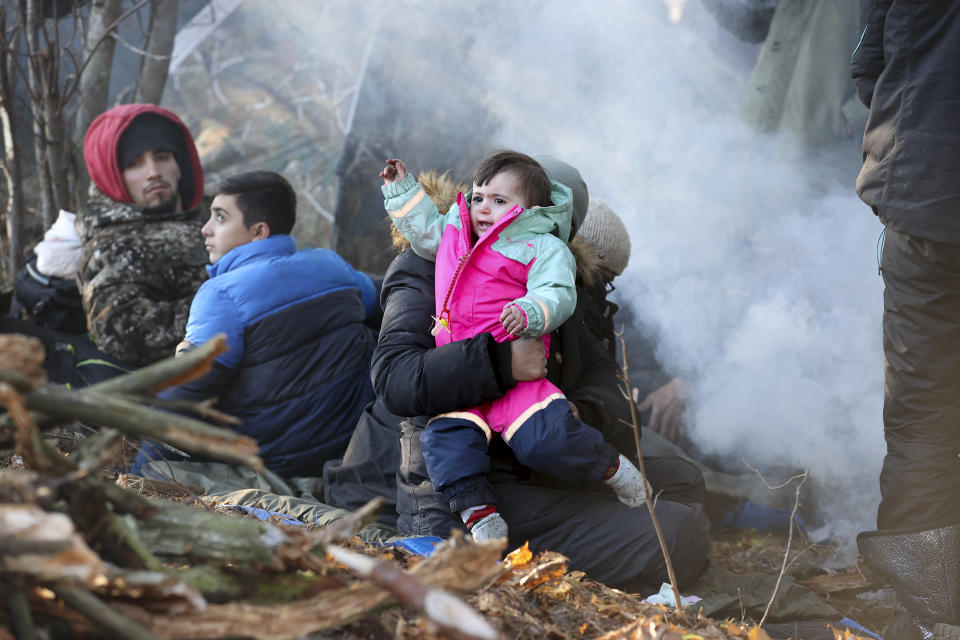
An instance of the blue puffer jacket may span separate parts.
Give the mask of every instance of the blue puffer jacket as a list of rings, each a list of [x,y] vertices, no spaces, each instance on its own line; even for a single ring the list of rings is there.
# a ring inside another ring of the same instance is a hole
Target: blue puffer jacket
[[[373,398],[369,365],[378,334],[368,323],[379,318],[376,288],[366,274],[356,271],[334,251],[323,249],[296,251],[294,238],[288,235],[276,235],[234,248],[208,268],[211,278],[200,287],[191,306],[185,339],[198,346],[218,333],[226,333],[230,350],[219,357],[213,369],[202,378],[168,391],[164,397],[195,400],[218,396],[218,408],[244,421],[236,430],[258,441],[261,458],[270,469],[284,476],[319,476],[324,461],[342,456],[363,407]]]

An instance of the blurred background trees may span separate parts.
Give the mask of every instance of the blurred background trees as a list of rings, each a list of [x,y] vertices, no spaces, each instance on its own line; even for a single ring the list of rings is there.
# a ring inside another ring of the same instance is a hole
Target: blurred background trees
[[[13,274],[25,262],[27,250],[55,220],[60,209],[74,212],[84,203],[88,180],[82,162],[82,137],[94,117],[115,103],[132,101],[159,102],[163,92],[177,25],[207,4],[203,0],[4,0],[0,6],[0,215],[0,249],[5,257],[0,263],[0,289],[9,290]]]

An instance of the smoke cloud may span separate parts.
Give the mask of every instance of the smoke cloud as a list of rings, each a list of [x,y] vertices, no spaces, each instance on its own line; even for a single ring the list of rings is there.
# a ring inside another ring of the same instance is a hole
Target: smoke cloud
[[[883,454],[882,421],[881,281],[877,272],[876,243],[882,227],[853,191],[858,145],[816,153],[792,137],[761,135],[742,123],[738,108],[753,61],[743,45],[724,35],[694,3],[688,3],[688,19],[671,23],[665,4],[628,2],[599,5],[570,2],[530,8],[522,21],[505,15],[469,49],[467,66],[482,71],[468,92],[503,121],[496,144],[536,153],[547,151],[580,167],[591,192],[607,200],[629,228],[633,248],[630,265],[617,281],[618,299],[656,332],[658,357],[671,373],[689,380],[691,437],[703,450],[758,467],[782,465],[807,470],[824,493],[817,502],[838,537],[849,539],[858,530],[872,528],[879,494],[877,479]]]
[[[782,465],[807,470],[830,498],[817,501],[838,537],[848,540],[859,529],[872,529],[879,495],[877,480],[883,455],[881,318],[883,284],[878,276],[876,244],[882,226],[854,193],[858,143],[817,153],[788,135],[775,137],[754,132],[740,120],[738,109],[752,62],[743,45],[725,37],[694,2],[686,7],[695,16],[673,24],[660,3],[579,4],[546,4],[488,38],[480,37],[469,52],[468,67],[484,69],[469,92],[502,120],[498,144],[536,153],[547,151],[580,167],[591,192],[607,200],[629,228],[633,249],[629,267],[616,283],[619,303],[628,305],[657,334],[657,355],[670,372],[689,380],[692,439],[705,451],[760,467]]]
[[[617,299],[656,334],[656,355],[671,374],[688,380],[691,438],[705,451],[758,467],[783,466],[808,470],[824,493],[818,503],[838,537],[849,542],[856,530],[873,528],[883,446],[882,423],[881,279],[877,275],[876,243],[881,226],[852,189],[858,161],[858,143],[814,151],[789,135],[762,135],[743,123],[738,111],[759,47],[738,42],[724,32],[698,2],[533,0],[455,4],[428,2],[324,3],[320,16],[297,15],[297,30],[342,34],[339,39],[314,38],[317,48],[338,47],[358,61],[372,50],[359,106],[370,111],[373,94],[383,140],[419,140],[434,151],[452,144],[448,165],[461,175],[490,149],[511,148],[532,154],[547,153],[578,166],[592,193],[604,198],[625,221],[634,248],[627,271],[617,279]],[[316,3],[283,4],[283,13],[309,14]],[[410,148],[383,148],[421,169]],[[370,190],[376,189],[375,171],[370,173]]]

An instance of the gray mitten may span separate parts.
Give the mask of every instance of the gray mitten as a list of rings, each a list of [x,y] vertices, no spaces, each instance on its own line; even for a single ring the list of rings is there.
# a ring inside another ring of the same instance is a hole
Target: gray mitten
[[[639,470],[625,456],[619,454],[619,467],[614,475],[603,482],[615,492],[620,502],[630,507],[639,507],[645,505],[645,497],[650,489],[649,485],[645,483]]]
[[[507,524],[498,511],[494,512],[480,519],[470,527],[470,533],[475,541],[481,541],[507,537],[508,533],[508,529]]]

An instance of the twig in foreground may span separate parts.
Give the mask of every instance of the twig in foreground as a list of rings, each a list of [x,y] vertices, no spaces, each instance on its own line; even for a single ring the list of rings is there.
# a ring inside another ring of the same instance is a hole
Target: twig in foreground
[[[780,487],[785,486],[796,479],[800,479],[795,491],[795,499],[793,508],[791,514],[787,543],[781,568],[776,581],[774,588],[763,615],[757,626],[762,627],[771,609],[779,590],[780,584],[788,566],[788,559],[793,537],[795,519],[800,503],[800,491],[808,476],[808,472],[804,472],[794,476]],[[757,473],[768,487],[770,486],[762,477],[758,471]]]
[[[636,404],[632,400],[632,396],[629,378],[629,363],[623,327],[615,333],[620,342],[623,364],[619,375],[623,386],[623,394],[630,408],[631,420],[638,457],[638,468],[646,486],[650,487],[645,469],[641,441],[641,433]],[[648,509],[661,549],[674,597],[675,605],[678,610],[682,608],[678,584],[668,549],[655,510],[655,504],[650,495],[651,491],[647,491],[644,496],[644,500]]]

